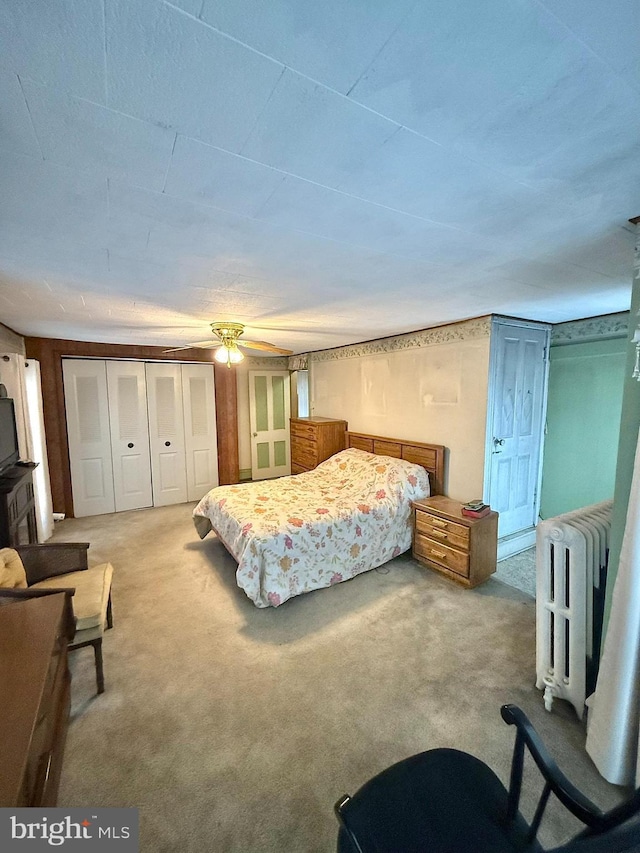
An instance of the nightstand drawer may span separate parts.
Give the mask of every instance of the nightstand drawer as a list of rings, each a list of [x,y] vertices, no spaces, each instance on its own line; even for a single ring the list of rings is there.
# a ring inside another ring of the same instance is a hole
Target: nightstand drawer
[[[430,539],[422,533],[416,532],[414,540],[414,552],[421,557],[445,567],[454,572],[465,577],[469,577],[469,554],[455,549],[441,543],[441,542]]]
[[[438,541],[465,550],[469,548],[469,529],[466,527],[430,514],[416,508],[415,517],[415,525],[417,530]]]

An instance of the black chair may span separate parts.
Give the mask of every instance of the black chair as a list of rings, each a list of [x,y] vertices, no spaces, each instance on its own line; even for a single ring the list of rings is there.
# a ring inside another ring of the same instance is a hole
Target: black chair
[[[551,792],[587,827],[569,842],[553,849],[553,853],[625,853],[640,851],[640,788],[628,801],[606,813],[598,809],[565,777],[549,754],[526,715],[513,704],[500,708],[504,722],[517,728],[509,792],[487,765],[469,754],[451,749],[435,749],[415,755],[393,765],[370,780],[352,797],[344,796],[334,806],[340,825],[337,853],[513,853],[517,851],[542,851],[536,835]],[[532,822],[528,824],[518,811],[526,745],[545,781]]]

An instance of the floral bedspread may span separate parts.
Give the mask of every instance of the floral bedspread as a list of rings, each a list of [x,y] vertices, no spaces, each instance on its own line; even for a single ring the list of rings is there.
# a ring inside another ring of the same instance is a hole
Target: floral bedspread
[[[214,488],[203,497],[193,512],[195,528],[202,539],[212,528],[237,560],[237,583],[258,607],[278,606],[291,597],[346,580],[382,564],[411,547],[411,501],[429,496],[428,473],[420,466],[397,459],[349,449],[335,455],[310,472],[272,480]]]

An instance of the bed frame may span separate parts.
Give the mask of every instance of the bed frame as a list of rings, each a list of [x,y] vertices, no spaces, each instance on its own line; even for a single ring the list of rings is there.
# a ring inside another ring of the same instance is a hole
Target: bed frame
[[[346,448],[355,448],[379,455],[384,455],[402,459],[406,461],[420,465],[427,470],[430,480],[431,496],[444,494],[444,463],[445,447],[440,445],[409,441],[346,431]]]

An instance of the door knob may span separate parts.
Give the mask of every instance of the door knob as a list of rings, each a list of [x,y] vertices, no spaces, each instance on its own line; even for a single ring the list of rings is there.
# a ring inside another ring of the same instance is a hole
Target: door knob
[[[495,437],[493,439],[494,446],[495,445],[503,446],[505,442],[505,439],[499,439]]]
[[[170,441],[165,441],[165,446],[168,447],[172,444],[171,443]]]
[[[129,449],[132,449],[134,446],[134,444],[130,442],[131,443],[127,443],[129,444],[127,445]]]
[[[253,432],[253,437],[257,437],[258,433],[257,432]]]

